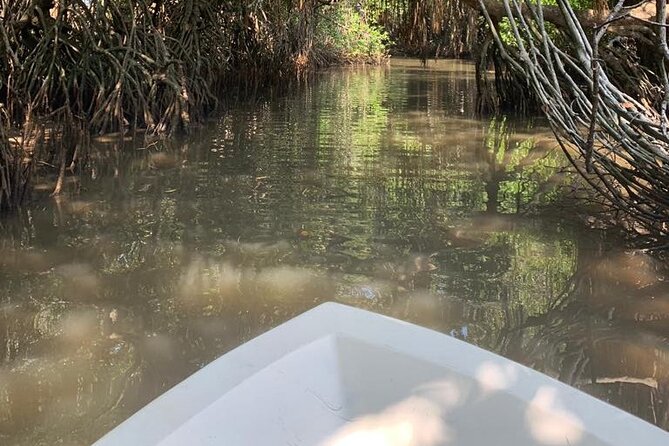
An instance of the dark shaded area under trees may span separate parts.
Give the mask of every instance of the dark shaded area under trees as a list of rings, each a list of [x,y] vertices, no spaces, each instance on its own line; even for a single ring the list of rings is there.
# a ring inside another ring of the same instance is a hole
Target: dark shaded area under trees
[[[350,5],[321,0],[240,2],[193,0],[180,1],[116,0],[1,0],[0,5],[0,116],[3,132],[0,136],[0,208],[6,210],[18,206],[24,199],[30,178],[38,162],[59,168],[59,181],[53,193],[58,194],[66,169],[73,170],[82,162],[89,135],[143,129],[152,134],[172,133],[201,122],[228,95],[282,79],[290,79],[309,68],[344,62],[375,62],[385,57],[382,32],[360,20]]]

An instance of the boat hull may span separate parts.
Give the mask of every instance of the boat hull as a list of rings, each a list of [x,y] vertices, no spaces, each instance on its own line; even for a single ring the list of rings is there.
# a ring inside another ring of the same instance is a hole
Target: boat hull
[[[631,415],[535,371],[446,335],[380,315],[334,303],[327,303],[307,312],[224,355],[155,400],[97,442],[97,446],[137,444],[148,445],[311,445],[334,446],[354,445],[425,446],[450,445],[469,446],[492,445],[516,446],[533,445],[596,446],[669,445],[669,434]]]

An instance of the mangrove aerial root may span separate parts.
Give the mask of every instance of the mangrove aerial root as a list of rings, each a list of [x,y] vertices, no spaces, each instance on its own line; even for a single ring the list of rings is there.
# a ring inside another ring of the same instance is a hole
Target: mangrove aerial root
[[[71,170],[86,157],[79,137],[144,128],[150,134],[187,130],[191,124],[202,122],[226,92],[237,90],[237,82],[252,83],[270,77],[288,76],[315,65],[346,60],[378,59],[384,55],[383,36],[365,23],[356,28],[371,40],[362,42],[367,50],[347,54],[339,48],[316,44],[316,32],[329,29],[339,38],[342,34],[337,25],[329,28],[321,27],[324,11],[344,11],[335,1],[307,0],[296,2],[277,0],[244,1],[200,0],[0,0],[0,103],[2,107],[2,131],[0,135],[1,209],[7,209],[16,206],[25,195],[25,187],[34,169],[33,156],[39,155],[40,163],[58,168],[58,181],[53,193],[59,193],[66,167]],[[48,133],[64,138],[59,144],[51,143],[46,148],[28,147],[24,137],[19,147],[10,147],[7,132],[32,133],[39,124],[58,131]],[[348,8],[348,17],[360,21]]]
[[[609,203],[643,225],[643,232],[650,231],[659,235],[669,236],[669,76],[666,71],[669,58],[666,34],[666,0],[657,0],[657,16],[650,21],[636,16],[639,4],[628,7],[621,0],[611,10],[600,16],[575,12],[568,0],[557,0],[557,7],[543,7],[540,3],[518,0],[502,0],[503,16],[508,22],[514,43],[504,42],[500,34],[500,9],[485,0],[478,0],[479,8],[483,13],[499,50],[509,66],[522,75],[541,103],[561,146],[576,168]],[[642,63],[639,53],[641,45],[656,56],[649,62]],[[628,28],[633,25],[634,33]]]

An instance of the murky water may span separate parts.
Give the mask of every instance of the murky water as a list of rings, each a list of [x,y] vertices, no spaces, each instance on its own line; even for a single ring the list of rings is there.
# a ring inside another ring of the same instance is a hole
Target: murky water
[[[15,218],[0,222],[0,444],[89,444],[165,390],[225,352],[323,301],[337,301],[387,314],[456,336],[552,375],[661,426],[669,428],[669,288],[659,264],[646,254],[625,251],[612,235],[582,227],[561,191],[570,183],[548,131],[536,123],[508,119],[476,119],[473,114],[475,85],[470,65],[444,61],[425,70],[411,61],[395,61],[390,68],[361,68],[324,73],[307,86],[281,98],[242,104],[183,141],[142,144],[101,141],[93,151],[90,172],[79,181],[69,181],[65,195],[57,201],[45,198]]]

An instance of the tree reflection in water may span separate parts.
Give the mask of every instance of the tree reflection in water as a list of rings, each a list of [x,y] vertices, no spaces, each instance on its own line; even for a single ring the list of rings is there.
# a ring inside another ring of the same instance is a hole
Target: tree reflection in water
[[[666,322],[669,314],[669,288],[665,283],[666,272],[663,265],[647,255],[639,252],[620,252],[593,260],[579,251],[576,270],[564,295],[550,308],[541,314],[533,316],[504,334],[499,348],[510,357],[529,363],[534,367],[619,406],[664,428],[669,429],[669,349],[666,339],[669,334],[669,326]],[[601,249],[601,244],[592,244],[589,249]]]
[[[0,240],[0,338],[3,351],[0,367],[0,440],[4,444],[88,444],[171,386],[225,352],[321,302],[334,300],[384,313],[457,336],[544,371],[667,428],[667,371],[664,274],[650,257],[623,251],[614,236],[584,229],[564,215],[562,185],[571,182],[545,128],[509,118],[495,120],[474,118],[474,69],[463,63],[445,63],[428,70],[401,60],[389,68],[364,68],[326,73],[304,88],[286,96],[240,104],[192,137],[174,142],[99,141],[81,177],[69,182],[61,201],[43,200],[2,225]],[[47,190],[51,178],[42,179],[36,190]]]

